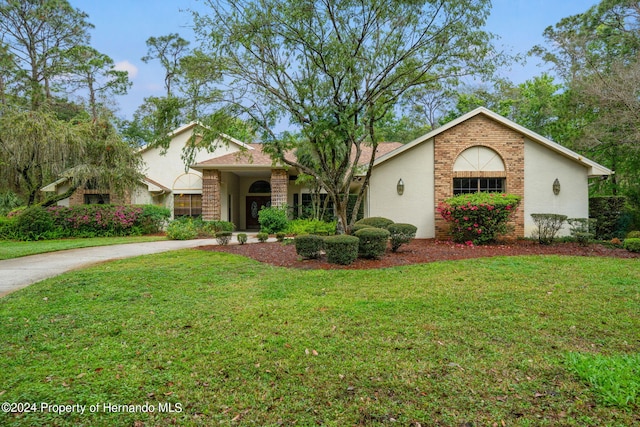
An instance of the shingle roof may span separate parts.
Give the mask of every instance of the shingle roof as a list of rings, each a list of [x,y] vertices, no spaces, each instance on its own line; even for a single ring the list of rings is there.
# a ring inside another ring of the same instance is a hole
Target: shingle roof
[[[269,155],[263,151],[263,144],[247,144],[252,150],[244,150],[209,159],[198,163],[192,166],[192,168],[201,169],[206,169],[216,167],[243,166],[270,167],[274,165],[273,161]],[[379,144],[376,150],[376,157],[381,156],[403,145],[401,143],[389,142],[384,142]],[[359,161],[359,165],[367,165],[371,157],[372,149],[370,146],[364,146]],[[295,160],[294,152],[289,152],[284,156],[288,159]]]

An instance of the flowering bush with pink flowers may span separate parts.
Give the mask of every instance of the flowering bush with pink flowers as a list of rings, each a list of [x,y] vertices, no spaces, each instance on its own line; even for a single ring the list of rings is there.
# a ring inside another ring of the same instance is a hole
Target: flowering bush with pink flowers
[[[124,235],[141,234],[139,229],[143,208],[138,206],[129,206],[101,205],[96,204],[92,205],[83,205],[71,207],[53,206],[47,209],[54,220],[56,225],[68,233],[70,237],[120,236]]]
[[[437,211],[450,225],[450,231],[453,241],[460,243],[484,244],[494,241],[498,235],[508,233],[508,222],[513,218],[521,200],[518,195],[499,193],[475,193],[461,195],[450,198],[439,204]]]

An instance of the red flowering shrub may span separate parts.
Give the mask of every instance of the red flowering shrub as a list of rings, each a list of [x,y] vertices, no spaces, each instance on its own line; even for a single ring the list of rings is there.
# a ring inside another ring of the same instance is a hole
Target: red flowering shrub
[[[461,195],[450,198],[439,204],[437,211],[450,225],[450,231],[453,241],[460,243],[484,244],[494,241],[498,235],[505,234],[508,230],[507,225],[514,215],[519,205],[521,198],[517,195],[498,193],[475,193]]]

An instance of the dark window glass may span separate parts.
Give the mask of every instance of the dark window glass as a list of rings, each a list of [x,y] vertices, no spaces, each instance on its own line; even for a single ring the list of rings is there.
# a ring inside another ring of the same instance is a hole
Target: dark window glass
[[[465,194],[480,192],[504,192],[505,188],[505,178],[454,178],[453,187],[453,191],[454,195]]]
[[[249,189],[249,193],[270,193],[271,191],[270,183],[266,181],[262,180],[258,181],[256,181],[251,185]]]
[[[85,194],[84,197],[84,204],[109,204],[110,202],[110,195],[108,194]]]

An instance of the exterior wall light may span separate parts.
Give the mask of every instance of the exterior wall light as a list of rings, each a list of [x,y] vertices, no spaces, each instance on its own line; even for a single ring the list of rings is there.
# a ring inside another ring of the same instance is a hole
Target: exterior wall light
[[[405,186],[403,180],[400,178],[397,184],[397,191],[398,195],[403,195]]]
[[[554,195],[558,195],[560,193],[561,187],[559,180],[558,181],[557,177],[553,183],[552,187]]]

